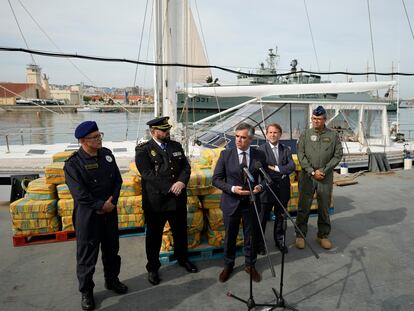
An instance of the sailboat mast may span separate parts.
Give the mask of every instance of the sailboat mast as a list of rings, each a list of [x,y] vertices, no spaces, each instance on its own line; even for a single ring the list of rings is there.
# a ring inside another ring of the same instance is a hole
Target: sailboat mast
[[[163,5],[164,1],[154,0],[154,43],[155,63],[159,64],[163,63]],[[154,116],[157,117],[163,114],[162,108],[163,90],[163,67],[159,66],[155,66],[154,69]]]

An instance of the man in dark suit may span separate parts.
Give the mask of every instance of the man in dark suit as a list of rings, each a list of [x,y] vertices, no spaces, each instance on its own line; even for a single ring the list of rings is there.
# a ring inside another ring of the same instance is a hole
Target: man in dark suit
[[[263,185],[257,184],[259,172],[251,170],[259,160],[264,167],[266,165],[264,153],[250,147],[254,133],[254,128],[246,123],[240,123],[235,130],[235,136],[236,148],[228,149],[222,151],[216,165],[213,177],[213,185],[223,191],[220,206],[223,212],[225,231],[224,256],[224,268],[219,277],[220,282],[226,282],[232,273],[235,261],[236,247],[236,241],[241,219],[243,222],[244,244],[245,256],[245,271],[252,276],[253,281],[260,282],[261,276],[255,268],[255,264],[257,255],[252,245],[252,235],[253,229],[258,223],[255,211],[253,211],[249,199],[250,194],[246,178],[241,167],[244,166],[249,168],[255,180],[253,192],[256,194],[263,190]]]
[[[187,211],[186,207],[187,201],[186,186],[190,178],[191,168],[180,143],[170,140],[170,130],[171,126],[168,122],[169,117],[160,117],[147,122],[153,139],[136,147],[136,165],[141,175],[143,207],[146,223],[146,245],[148,280],[151,284],[156,285],[160,282],[158,271],[160,267],[159,255],[163,231],[166,221],[170,224],[174,240],[174,254],[179,264],[192,273],[198,272],[197,267],[188,260],[187,223]]]
[[[271,188],[286,209],[290,199],[290,181],[289,176],[295,169],[295,164],[292,158],[292,154],[290,149],[279,141],[282,134],[282,129],[279,124],[273,123],[266,126],[266,136],[267,142],[258,148],[265,153],[268,166],[270,171],[269,175],[273,182]],[[288,249],[283,242],[284,237],[283,222],[284,213],[279,203],[272,193],[267,188],[261,193],[260,198],[261,207],[260,216],[261,223],[264,233],[265,231],[267,222],[272,208],[274,208],[276,219],[274,223],[274,227],[273,234],[276,247],[282,252],[287,253]],[[265,254],[264,242],[260,231],[257,235],[258,254]]]

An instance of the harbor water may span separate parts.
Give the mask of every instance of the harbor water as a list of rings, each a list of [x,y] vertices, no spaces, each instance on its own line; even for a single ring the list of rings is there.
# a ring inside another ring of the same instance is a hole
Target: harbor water
[[[104,140],[111,141],[136,140],[142,137],[147,129],[146,122],[153,117],[153,112],[135,112],[101,113],[93,112],[71,113],[54,113],[45,110],[41,112],[19,111],[5,112],[7,111],[0,112],[0,145],[6,145],[6,135],[9,144],[44,144],[65,143],[76,142],[73,134],[76,127],[80,122],[88,120],[93,120],[97,122],[100,129],[104,134]],[[414,139],[414,108],[404,108],[400,110],[400,132],[404,133],[406,138]],[[189,120],[197,120],[207,116],[207,112],[190,113]],[[388,115],[390,125],[397,120],[395,112],[389,112]],[[178,115],[181,120],[183,115]]]

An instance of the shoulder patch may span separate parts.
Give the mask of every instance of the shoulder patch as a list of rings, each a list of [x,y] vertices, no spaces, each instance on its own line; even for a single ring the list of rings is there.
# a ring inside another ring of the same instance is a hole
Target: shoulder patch
[[[72,152],[74,153],[70,155],[64,162],[66,162],[73,158],[73,157],[77,156],[78,152],[79,151],[74,151],[76,152]]]

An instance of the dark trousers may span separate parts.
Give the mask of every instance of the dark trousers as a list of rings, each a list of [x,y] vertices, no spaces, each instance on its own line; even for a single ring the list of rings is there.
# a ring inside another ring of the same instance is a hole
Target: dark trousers
[[[93,275],[95,271],[95,266],[97,262],[99,251],[99,245],[101,248],[101,254],[104,271],[104,277],[107,282],[110,282],[117,279],[120,272],[121,259],[118,254],[119,250],[119,236],[117,222],[110,219],[104,216],[100,216],[98,220],[98,226],[94,227],[98,229],[97,235],[97,239],[88,241],[80,240],[77,241],[77,275],[79,283],[79,291],[84,293],[90,291],[92,291],[95,285],[93,281]],[[75,231],[82,230],[87,230],[77,226]],[[81,234],[76,235],[81,236]]]
[[[266,226],[268,221],[270,217],[270,213],[274,206],[275,219],[273,229],[273,234],[274,242],[281,245],[283,241],[284,236],[283,227],[284,214],[282,208],[280,207],[278,202],[272,203],[265,203],[261,203],[260,219],[262,227],[264,234],[266,231]],[[257,232],[257,250],[264,250],[264,242],[259,228]],[[287,209],[287,204],[283,206]]]
[[[186,208],[181,208],[175,211],[155,212],[145,212],[146,226],[147,224],[146,235],[146,249],[147,261],[146,269],[153,272],[158,271],[161,265],[159,258],[160,248],[161,248],[163,231],[166,221],[168,221],[171,228],[174,241],[174,254],[178,262],[184,262],[188,260],[187,253],[188,246],[187,235],[187,212]]]
[[[251,239],[255,224],[256,215],[248,199],[240,202],[238,207],[232,215],[229,215],[223,212],[225,231],[224,254],[224,264],[226,268],[233,268],[235,262],[236,250],[236,242],[241,220],[243,225],[244,244],[245,260],[245,266],[254,266],[257,258],[257,253],[253,250],[252,239]]]

